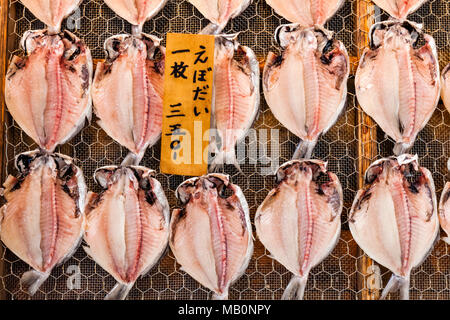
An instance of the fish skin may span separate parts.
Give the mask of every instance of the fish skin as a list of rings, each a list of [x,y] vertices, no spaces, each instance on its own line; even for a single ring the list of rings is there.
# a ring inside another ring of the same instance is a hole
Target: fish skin
[[[26,53],[25,57],[14,56],[7,72],[5,87],[5,98],[8,109],[14,119],[25,132],[29,136],[37,143],[42,150],[53,152],[57,145],[63,144],[69,140],[81,130],[87,120],[91,119],[92,105],[90,92],[93,70],[91,54],[84,42],[68,31],[55,35],[49,35],[46,30],[27,31],[22,38],[22,47]]]
[[[232,164],[240,171],[240,167],[236,157],[235,150],[236,144],[244,138],[254,122],[258,114],[260,101],[259,63],[254,53],[250,48],[240,45],[235,39],[236,35],[228,36],[216,36],[214,90],[212,108],[212,126],[216,129],[221,141],[221,145],[218,149],[217,144],[213,143],[213,148],[217,148],[215,157],[210,166],[210,171],[213,172],[222,168],[224,163]],[[235,59],[238,54],[244,56],[239,60]]]
[[[402,20],[406,19],[407,16],[415,11],[424,4],[428,0],[372,0],[376,5],[384,10],[391,16],[398,19]]]
[[[160,45],[160,40],[153,36],[142,34],[142,38],[128,35],[122,35],[114,36],[105,41],[105,45],[108,55],[107,62],[97,64],[92,93],[95,114],[99,117],[99,124],[108,135],[136,155],[135,164],[139,163],[148,147],[152,146],[159,140],[162,129],[164,62],[165,48]],[[159,60],[154,56],[159,52],[163,55]]]
[[[339,239],[341,227],[340,217],[343,207],[343,192],[338,177],[333,173],[327,171],[325,162],[318,160],[293,160],[281,166],[277,172],[277,185],[268,195],[256,212],[255,221],[256,232],[261,242],[270,253],[272,257],[293,273],[293,277],[283,295],[282,299],[302,299],[310,270],[326,258],[333,250]],[[328,175],[329,182],[320,184],[317,179],[321,175]]]
[[[408,151],[413,145],[418,133],[423,129],[431,117],[439,101],[440,85],[439,67],[435,43],[433,38],[427,34],[423,34],[425,45],[417,50],[414,46],[418,36],[422,33],[419,26],[409,22],[403,23],[392,21],[375,24],[371,30],[371,48],[366,48],[359,64],[355,80],[357,98],[364,111],[373,118],[388,136],[395,140],[394,154],[399,155]],[[415,30],[410,32],[407,28]]]
[[[400,299],[409,299],[409,285],[411,270],[421,264],[431,251],[439,234],[439,224],[434,183],[431,173],[426,169],[419,166],[417,156],[405,154],[400,156],[381,159],[373,163],[366,172],[364,188],[357,193],[349,217],[349,227],[354,239],[367,255],[393,272],[393,276],[383,291],[381,298],[384,299],[391,290],[400,289]],[[412,183],[407,180],[412,176],[414,180]]]
[[[441,92],[441,97],[445,107],[450,113],[450,82],[449,78],[450,74],[449,72],[450,68],[450,64],[443,69],[441,79],[441,87],[442,85]]]
[[[191,4],[197,8],[203,16],[211,22],[201,33],[204,34],[219,34],[225,27],[228,23],[230,19],[234,18],[241,14],[250,4],[253,0],[188,0]]]
[[[98,169],[95,175],[95,179],[104,189],[101,194],[89,193],[86,208],[86,214],[87,224],[84,239],[87,244],[85,251],[105,270],[114,277],[118,283],[105,298],[115,300],[125,298],[139,276],[146,274],[160,259],[166,250],[168,242],[170,213],[168,203],[161,186],[159,182],[153,178],[155,171],[142,167],[135,166],[119,167],[112,166]]]
[[[272,7],[275,11],[277,13],[292,23],[298,23],[304,27],[323,26],[342,6],[345,0],[304,0],[300,1],[296,0],[266,0],[267,4]]]
[[[278,56],[273,53],[269,53],[264,70],[263,77],[264,96],[272,112],[278,121],[291,132],[302,140],[294,155],[293,159],[310,158],[319,137],[330,129],[344,109],[347,95],[347,81],[350,70],[350,64],[347,52],[343,44],[332,38],[332,33],[324,29],[318,28],[304,28],[296,24],[279,26],[275,36],[283,49],[282,55]]]
[[[163,9],[167,2],[167,0],[105,0],[105,3],[118,15],[129,22],[131,24],[138,27],[138,31],[133,33],[136,35],[141,33],[144,23],[153,17]]]
[[[228,176],[221,174],[210,174],[202,177],[189,179],[179,186],[176,193],[177,197],[183,204],[183,208],[174,210],[171,217],[169,245],[178,262],[186,272],[201,284],[214,292],[213,299],[228,299],[229,286],[236,281],[246,270],[253,252],[253,240],[248,205],[240,188],[230,182]],[[230,196],[225,195],[226,191],[232,192]]]
[[[7,202],[0,210],[1,224],[1,240],[14,254],[29,265],[33,270],[24,273],[21,279],[21,283],[27,286],[30,295],[34,295],[42,283],[47,279],[54,267],[62,263],[73,255],[81,242],[84,226],[84,209],[86,193],[86,187],[81,169],[72,164],[72,160],[68,157],[58,154],[42,154],[39,150],[20,154],[16,159],[16,167],[20,173],[17,178],[9,176],[4,184],[4,196]]]
[[[51,34],[57,34],[60,32],[62,20],[73,12],[78,7],[82,0],[21,0],[25,7],[27,7],[36,17],[47,25]]]

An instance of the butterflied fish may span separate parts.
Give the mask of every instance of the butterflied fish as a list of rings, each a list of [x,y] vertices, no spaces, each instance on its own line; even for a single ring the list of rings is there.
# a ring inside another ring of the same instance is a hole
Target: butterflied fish
[[[429,35],[422,33],[419,26],[409,22],[401,22],[388,21],[375,24],[370,31],[370,48],[365,49],[358,68],[355,81],[357,98],[363,109],[368,115],[372,117],[386,134],[395,140],[396,144],[393,152],[397,155],[403,154],[411,148],[418,134],[424,127],[432,115],[439,101],[440,85],[439,68],[435,43],[434,39]],[[421,35],[425,41],[425,45],[419,48],[417,43]]]
[[[323,26],[338,10],[341,7],[345,0],[266,0],[267,3],[280,15],[291,22],[298,23],[304,27],[311,27],[316,25]]]
[[[105,0],[105,2],[116,14],[120,16],[126,20],[136,28],[132,29],[134,34],[139,34],[142,32],[142,28],[145,22],[153,17],[164,7],[168,0]]]
[[[25,32],[21,44],[26,53],[25,57],[14,56],[7,72],[5,88],[5,98],[8,109],[14,119],[25,132],[29,136],[38,144],[41,149],[51,152],[60,144],[67,142],[83,128],[86,119],[90,119],[92,108],[90,90],[92,79],[92,61],[90,52],[84,42],[68,31],[55,35],[51,35],[45,30]]]
[[[439,233],[439,224],[434,183],[431,173],[426,169],[419,166],[417,157],[405,154],[400,156],[387,158],[376,161],[366,171],[364,188],[357,193],[349,217],[349,224],[352,235],[359,246],[370,257],[380,264],[392,271],[393,275],[383,291],[381,298],[384,299],[390,291],[400,289],[400,299],[409,299],[409,287],[411,270],[421,264],[428,255],[433,247]]]
[[[450,64],[446,66],[442,72],[441,83],[442,88],[441,89],[441,97],[443,101],[444,105],[450,113],[450,71]]]
[[[340,216],[343,208],[343,197],[342,188],[337,176],[326,169],[326,163],[319,160],[293,160],[281,166],[276,175],[278,186],[272,190],[258,209],[255,218],[256,231],[260,240],[271,255],[275,259],[288,269],[294,275],[283,295],[282,299],[303,299],[304,292],[310,270],[328,256],[338,242],[341,228]],[[327,176],[329,181],[324,183],[317,181],[323,176]]]
[[[71,14],[77,8],[81,1],[82,0],[20,0],[36,17],[47,25],[50,33],[55,34],[59,33],[61,27],[61,23],[63,19]]]
[[[216,155],[210,167],[210,171],[214,171],[223,166],[224,163],[233,164],[240,170],[239,166],[235,153],[235,147],[238,142],[243,139],[254,122],[258,113],[260,100],[259,75],[259,63],[254,53],[250,48],[240,45],[235,39],[236,35],[216,37],[215,57],[213,113],[212,119],[214,128],[217,129],[217,133],[220,138],[220,148],[217,149],[217,140],[212,144]]]
[[[404,20],[410,14],[417,10],[421,6],[428,0],[372,0],[375,4],[384,10],[391,16],[398,19]]]
[[[290,131],[302,140],[299,145],[294,155],[294,159],[303,158],[310,158],[319,137],[330,129],[344,109],[347,92],[347,81],[349,73],[349,59],[346,49],[340,41],[333,39],[331,32],[320,28],[304,28],[297,24],[279,26],[275,35],[283,50],[280,56],[269,52],[263,75],[263,87],[266,100],[274,116]]]
[[[89,193],[86,209],[86,230],[84,238],[88,246],[84,249],[98,264],[116,279],[118,283],[104,299],[125,299],[138,277],[147,273],[160,259],[166,250],[169,236],[169,222],[170,216],[169,205],[159,182],[153,176],[155,171],[139,166],[119,167],[111,166],[98,169],[95,174],[95,180],[105,189],[99,194]]]
[[[160,138],[162,126],[164,59],[165,49],[160,44],[160,40],[153,36],[142,34],[141,38],[129,35],[119,35],[109,38],[105,43],[105,49],[107,53],[107,62],[97,64],[92,93],[95,114],[100,118],[99,124],[109,136],[128,149],[136,156],[135,164],[139,163],[148,147],[154,145]]]
[[[4,184],[3,194],[7,202],[0,210],[1,224],[1,241],[15,254],[34,269],[24,273],[20,282],[27,287],[30,294],[34,295],[41,285],[49,276],[53,268],[71,257],[78,247],[82,237],[84,226],[84,213],[86,189],[82,171],[74,165],[69,157],[58,154],[49,155],[34,151],[21,154],[16,158],[16,167],[20,173],[18,177],[9,176]]]
[[[442,192],[439,205],[439,217],[440,225],[447,235],[447,237],[442,238],[442,240],[449,244],[450,244],[450,204],[450,182],[447,182]],[[448,162],[448,168],[450,172],[450,159]]]
[[[250,4],[253,0],[187,0],[199,10],[201,14],[211,22],[201,33],[208,34],[217,34],[221,32],[226,26],[230,19],[234,18],[241,14]]]
[[[179,186],[176,193],[178,198],[183,205],[183,209],[177,209],[173,211],[170,227],[170,247],[182,269],[190,275],[201,284],[214,292],[213,299],[227,299],[230,285],[234,282],[245,272],[253,252],[252,230],[249,215],[249,209],[244,196],[240,188],[230,182],[228,176],[220,174],[212,174],[198,178],[194,178],[186,181]]]

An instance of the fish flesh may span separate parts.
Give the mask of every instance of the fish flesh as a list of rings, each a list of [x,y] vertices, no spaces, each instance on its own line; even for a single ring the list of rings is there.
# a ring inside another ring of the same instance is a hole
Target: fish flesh
[[[370,48],[366,48],[360,61],[355,80],[357,98],[363,110],[372,117],[386,134],[395,140],[394,154],[399,155],[408,151],[413,145],[418,133],[424,128],[432,115],[438,103],[440,94],[440,75],[435,41],[431,36],[423,33],[420,26],[411,22],[402,22],[388,21],[375,24],[370,31]],[[426,43],[418,49],[417,43],[422,36]]]
[[[269,53],[264,70],[263,79],[263,86],[265,98],[272,112],[278,121],[291,132],[302,140],[299,145],[294,155],[293,159],[310,158],[319,137],[330,129],[344,109],[347,95],[347,81],[350,70],[349,56],[344,45],[339,41],[333,38],[332,32],[318,27],[304,28],[297,24],[281,25],[276,32],[276,39],[283,49],[281,55]]]
[[[322,26],[338,11],[345,1],[346,0],[266,0],[267,4],[272,7],[275,11],[277,13],[292,23],[297,23],[304,27]]]
[[[398,19],[402,20],[406,19],[407,16],[415,11],[424,4],[427,0],[372,0],[376,5],[384,10],[391,16]]]
[[[447,236],[443,238],[441,239],[448,244],[450,244],[450,203],[449,198],[450,200],[450,182],[447,182],[442,192],[439,205],[439,217],[440,225],[445,232]],[[450,159],[447,164],[448,169],[450,172]]]
[[[86,208],[86,229],[84,238],[87,245],[85,249],[88,255],[92,258],[118,282],[105,299],[125,299],[138,277],[147,273],[160,259],[166,250],[168,244],[170,211],[168,203],[160,183],[154,177],[154,171],[141,166],[132,166],[122,167],[112,166],[98,169],[94,177],[104,190],[99,194],[89,192]]]
[[[99,124],[109,136],[132,152],[135,156],[134,165],[139,163],[148,147],[153,145],[159,140],[162,129],[163,95],[163,84],[165,48],[160,45],[160,40],[154,36],[142,34],[141,38],[129,35],[116,35],[106,40],[105,47],[107,54],[107,60],[103,63],[98,63],[94,79],[92,94],[95,114],[99,117]]]
[[[201,34],[219,34],[225,27],[228,23],[230,19],[234,18],[241,14],[250,4],[253,0],[187,0],[198,9],[203,16],[212,23],[202,30]]]
[[[212,118],[213,126],[217,131],[217,140],[212,139],[212,149],[216,154],[209,169],[213,172],[222,167],[224,163],[232,164],[239,170],[241,170],[235,154],[235,145],[244,138],[258,115],[260,99],[260,88],[259,81],[260,77],[259,68],[259,63],[254,52],[250,48],[240,45],[235,39],[237,35],[224,36],[216,36],[215,56],[214,67],[215,65],[214,88],[212,111]],[[218,144],[219,138],[221,142],[219,149]]]
[[[419,166],[417,156],[406,154],[400,156],[381,159],[373,163],[367,170],[365,174],[365,186],[356,195],[349,217],[349,224],[351,233],[357,244],[371,258],[394,273],[382,293],[381,299],[385,299],[389,292],[400,289],[400,299],[409,299],[409,289],[411,270],[421,264],[431,251],[439,234],[439,224],[434,183],[430,170]]]
[[[443,69],[441,79],[441,87],[442,85],[441,92],[441,97],[445,107],[450,113],[450,78],[449,80],[450,72],[449,74],[450,68],[450,64]]]
[[[118,15],[133,25],[133,34],[137,35],[141,34],[144,23],[159,13],[166,4],[168,0],[105,0],[105,3]]]
[[[252,229],[250,221],[248,204],[239,186],[232,184],[227,175],[219,174],[211,174],[202,177],[189,179],[180,185],[175,193],[183,205],[183,208],[173,210],[170,226],[170,238],[169,243],[172,251],[177,261],[185,271],[201,284],[214,292],[213,299],[227,299],[230,285],[238,279],[245,272],[253,252],[253,246]]]
[[[34,269],[24,273],[21,279],[21,284],[28,288],[29,294],[34,295],[42,284],[49,276],[53,268],[70,258],[76,250],[81,242],[84,226],[84,212],[86,193],[86,187],[81,169],[74,165],[69,157],[58,154],[45,154],[38,151],[32,151],[16,156],[16,167],[19,172],[18,178],[9,175],[4,184],[3,194],[7,202],[0,210],[0,219],[1,239],[5,246]]]
[[[90,91],[93,71],[92,60],[90,51],[84,42],[68,31],[51,36],[46,30],[27,31],[22,38],[21,45],[25,52],[26,56],[22,57],[15,56],[12,60],[6,76],[5,93],[5,98],[8,109],[14,119],[26,134],[34,140],[42,150],[53,152],[57,145],[65,143],[78,133],[83,127],[86,120],[90,120],[92,108]]]
[[[36,17],[47,25],[50,34],[57,34],[60,32],[62,20],[76,10],[82,0],[21,0],[25,7],[29,9]]]
[[[303,299],[305,288],[310,270],[326,258],[333,250],[339,240],[341,228],[341,222],[340,218],[343,207],[343,194],[341,185],[338,178],[334,173],[327,171],[325,162],[318,160],[293,160],[281,166],[278,170],[276,175],[277,187],[272,190],[258,209],[255,218],[255,225],[257,234],[261,242],[270,253],[272,257],[294,274],[281,299]],[[328,178],[328,182],[320,183],[319,179],[324,176]]]

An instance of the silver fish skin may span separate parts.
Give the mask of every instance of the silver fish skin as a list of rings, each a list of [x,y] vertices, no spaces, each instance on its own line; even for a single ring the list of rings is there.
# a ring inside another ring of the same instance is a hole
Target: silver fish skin
[[[400,290],[400,299],[409,300],[409,288],[411,271],[422,263],[431,251],[439,236],[439,223],[434,182],[430,171],[425,168],[419,166],[417,156],[405,154],[400,156],[381,159],[373,163],[367,170],[365,176],[365,186],[356,195],[349,217],[349,226],[352,235],[359,247],[372,259],[392,271],[393,275],[382,292],[381,299],[385,299],[391,291]]]
[[[450,244],[450,203],[449,199],[450,197],[450,182],[447,182],[444,187],[443,191],[442,191],[440,200],[439,205],[439,217],[440,225],[445,232],[447,236],[441,239],[446,243]],[[448,169],[450,172],[450,158],[447,164]]]
[[[39,151],[32,151],[16,156],[16,167],[19,172],[17,177],[9,176],[4,184],[3,194],[7,202],[0,210],[0,219],[1,239],[5,246],[34,270],[24,272],[20,281],[22,285],[26,287],[30,295],[34,295],[50,275],[53,269],[71,257],[77,249],[81,241],[85,223],[84,212],[86,193],[86,187],[81,169],[74,165],[71,158],[60,154],[46,154]]]
[[[47,25],[49,33],[53,34],[57,34],[60,32],[62,20],[73,12],[74,12],[81,2],[81,0],[21,0],[25,7],[29,9],[36,17]]]
[[[341,228],[341,222],[340,218],[343,207],[343,193],[341,185],[337,176],[326,169],[327,164],[319,160],[294,160],[282,165],[277,172],[277,187],[272,190],[258,209],[255,218],[255,226],[258,237],[273,258],[283,265],[294,275],[281,299],[303,299],[305,289],[310,270],[324,260],[333,250],[339,240]],[[320,183],[319,178],[327,176],[328,182]]]
[[[94,111],[100,120],[98,124],[109,136],[132,152],[123,165],[131,164],[138,165],[148,147],[153,146],[160,138],[162,128],[164,63],[165,59],[165,48],[160,45],[160,39],[150,35],[143,34],[139,37],[124,34],[111,37],[105,41],[105,50],[107,54],[107,60],[97,65],[92,92]]]
[[[22,38],[21,45],[26,53],[25,57],[14,56],[8,70],[5,83],[5,100],[9,111],[22,130],[36,142],[42,150],[53,152],[57,145],[63,144],[72,138],[83,128],[86,121],[91,121],[92,103],[90,91],[92,82],[93,68],[90,51],[84,42],[68,31],[54,35],[50,35],[47,30],[27,31]]]
[[[227,175],[219,174],[211,174],[202,177],[189,179],[181,184],[176,191],[177,198],[182,202],[183,208],[173,210],[170,226],[170,247],[177,261],[185,271],[202,285],[214,292],[213,299],[223,300],[228,298],[229,287],[245,272],[253,252],[253,245],[252,230],[247,202],[241,190],[238,186],[231,183]]]
[[[348,54],[345,47],[340,41],[333,39],[333,33],[320,27],[304,28],[297,24],[281,25],[276,32],[276,39],[283,50],[280,56],[269,52],[264,70],[263,79],[264,96],[273,114],[280,123],[301,140],[294,155],[293,159],[310,158],[314,148],[320,136],[328,131],[337,120],[344,109],[347,95],[347,81],[350,70],[350,63]]]
[[[415,11],[429,0],[372,0],[376,5],[386,11],[390,16],[400,20],[406,20],[407,16]]]
[[[384,132],[395,141],[394,154],[400,155],[408,151],[413,145],[418,134],[425,126],[431,117],[439,101],[440,85],[440,74],[436,47],[434,39],[429,35],[423,33],[420,25],[410,22],[386,21],[373,25],[370,32],[370,48],[366,48],[360,61],[355,79],[356,93],[359,102],[363,110],[374,119]],[[417,45],[419,37],[423,37],[425,43],[420,49]]]
[[[304,27],[323,26],[342,6],[346,0],[304,0],[300,1],[296,0],[266,0],[266,3],[270,6],[280,15],[291,22],[300,24]]]
[[[116,279],[117,283],[105,298],[107,300],[122,300],[126,298],[138,277],[146,274],[156,265],[165,252],[168,245],[170,213],[168,202],[160,184],[154,177],[155,171],[139,166],[111,166],[101,168],[96,171],[94,178],[102,186],[103,190],[100,194],[89,192],[86,208],[86,230],[83,238],[87,244],[84,248],[87,254],[106,271]]]
[[[241,170],[235,152],[235,146],[244,138],[256,119],[259,111],[260,99],[260,80],[259,63],[254,52],[248,47],[240,45],[236,40],[237,35],[222,35],[216,37],[214,83],[212,107],[212,127],[217,130],[216,135],[212,141],[211,146],[216,155],[209,167],[210,172],[221,170],[224,164],[233,164],[240,172]]]
[[[220,34],[225,27],[231,19],[238,16],[251,4],[252,0],[188,0],[191,4],[197,8],[203,16],[211,22],[210,24],[201,31],[201,34]]]
[[[449,74],[450,68],[450,64],[443,69],[441,79],[441,87],[442,85],[441,92],[441,97],[445,107],[450,113],[450,78],[449,80],[450,72]]]
[[[133,25],[132,32],[136,36],[141,34],[144,23],[149,20],[157,14],[163,9],[166,4],[168,0],[105,0],[105,3],[118,15],[126,20]]]

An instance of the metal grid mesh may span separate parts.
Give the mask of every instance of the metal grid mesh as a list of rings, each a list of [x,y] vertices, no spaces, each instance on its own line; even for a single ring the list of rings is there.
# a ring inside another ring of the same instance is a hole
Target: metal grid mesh
[[[351,76],[346,110],[337,123],[320,141],[313,157],[329,161],[329,169],[338,175],[343,186],[345,206],[342,219],[344,224],[341,238],[335,250],[324,262],[312,270],[305,295],[305,299],[360,299],[362,292],[358,284],[363,275],[357,269],[362,256],[350,234],[346,222],[347,214],[358,187],[358,170],[357,112],[353,81]],[[55,268],[50,277],[33,299],[102,299],[115,283],[114,279],[90,259],[80,247],[73,257],[62,266]],[[129,299],[207,299],[210,293],[179,269],[170,250],[160,263],[147,275],[139,279],[129,295]],[[285,268],[270,258],[260,242],[256,238],[254,254],[245,275],[230,289],[230,299],[279,299],[291,276]],[[92,178],[95,169],[103,165],[119,164],[128,152],[107,136],[95,123],[95,116],[92,123],[71,141],[56,151],[75,157],[77,163],[84,171],[89,189],[99,191]],[[277,16],[264,0],[254,0],[252,5],[240,16],[233,20],[226,29],[226,33],[240,32],[239,41],[253,49],[260,60],[264,60],[269,50],[277,50],[272,39],[275,28],[286,21]],[[104,59],[103,42],[111,35],[131,31],[130,25],[116,15],[101,0],[84,0],[80,6],[81,14],[77,21],[79,26],[74,32],[86,41],[92,52],[94,59]],[[441,106],[421,136],[414,150],[420,154],[422,163],[435,173],[438,192],[442,190],[446,171],[445,167],[446,159],[442,153],[449,154],[448,132],[449,116]],[[196,33],[209,23],[185,0],[170,0],[163,11],[145,25],[144,32],[161,37],[167,32]],[[449,298],[450,292],[446,276],[449,272],[447,247],[440,243],[430,259],[413,276],[413,297],[434,298]],[[234,168],[227,166],[225,172],[231,175],[232,181],[242,187],[250,207],[252,221],[258,206],[274,186],[273,176],[264,176],[259,171],[263,164],[251,165],[247,161],[242,167],[244,174],[238,173]],[[447,14],[450,1],[433,0],[411,18],[425,22],[426,28],[430,28],[439,45],[442,67],[450,57],[443,55],[450,33]],[[355,56],[360,49],[356,42],[356,0],[347,0],[344,6],[325,27],[336,32],[337,38],[344,42],[350,55]],[[8,250],[3,250],[3,274],[0,278],[0,289],[5,299],[25,299],[29,298],[19,285],[20,276],[30,268]],[[9,55],[21,53],[18,47],[20,38],[25,31],[45,27],[37,20],[16,0],[10,0],[9,30],[10,34]],[[275,120],[263,98],[260,114],[254,128],[268,130],[269,140],[266,147],[270,156],[270,129],[280,129],[280,164],[290,159],[299,140],[292,135]],[[14,174],[13,161],[16,154],[36,148],[32,140],[25,135],[11,118],[7,116],[5,149],[7,172]],[[177,205],[174,190],[186,177],[158,174],[157,178],[162,184],[172,209]],[[160,146],[147,150],[142,164],[159,171]],[[81,273],[81,289],[70,290],[67,285],[70,274],[70,267],[79,266]],[[392,142],[380,133],[377,138],[379,154],[386,155],[392,150]],[[389,274],[383,271],[383,283]]]

